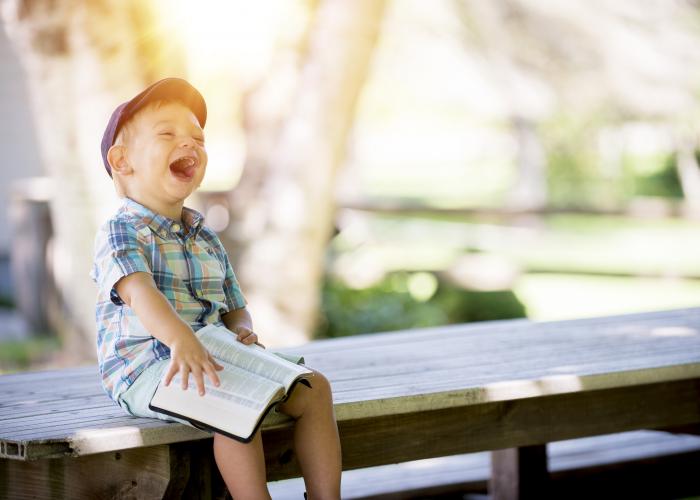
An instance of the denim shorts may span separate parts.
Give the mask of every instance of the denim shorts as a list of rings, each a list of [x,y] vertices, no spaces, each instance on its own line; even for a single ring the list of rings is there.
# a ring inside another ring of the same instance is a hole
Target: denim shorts
[[[166,421],[183,423],[192,426],[188,421],[176,417],[153,411],[148,407],[151,399],[163,375],[170,363],[170,359],[164,359],[156,362],[141,373],[127,390],[123,393],[119,399],[119,405],[128,413],[134,416],[150,418],[155,418]]]

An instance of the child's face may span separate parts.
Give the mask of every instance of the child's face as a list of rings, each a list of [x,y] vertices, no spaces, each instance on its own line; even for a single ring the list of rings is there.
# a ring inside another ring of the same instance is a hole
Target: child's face
[[[208,158],[204,145],[204,135],[196,117],[188,107],[176,102],[168,102],[158,107],[149,106],[138,112],[129,123],[129,133],[126,138],[124,156],[128,164],[127,175],[123,176],[126,189],[126,195],[147,206],[166,215],[181,206],[184,201],[201,183],[205,173]]]

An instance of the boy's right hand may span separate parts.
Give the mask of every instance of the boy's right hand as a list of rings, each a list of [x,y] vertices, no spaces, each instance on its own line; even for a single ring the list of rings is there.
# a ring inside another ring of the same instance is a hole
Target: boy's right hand
[[[118,281],[115,285],[116,290],[121,299],[134,311],[149,333],[171,349],[171,361],[164,380],[168,386],[175,374],[181,372],[183,390],[188,387],[190,372],[193,376],[200,395],[204,395],[204,375],[206,374],[216,387],[220,383],[216,371],[223,369],[197,339],[189,324],[180,318],[168,299],[157,287],[152,275],[146,272],[134,272]]]
[[[204,380],[205,373],[216,387],[220,386],[220,381],[216,371],[222,370],[223,366],[218,363],[204,347],[199,341],[194,334],[190,332],[189,334],[181,335],[171,342],[170,346],[171,356],[171,362],[165,376],[164,382],[166,386],[169,385],[175,375],[180,372],[182,380],[182,390],[188,389],[189,375],[192,374],[197,386],[199,395],[201,396],[205,395]]]

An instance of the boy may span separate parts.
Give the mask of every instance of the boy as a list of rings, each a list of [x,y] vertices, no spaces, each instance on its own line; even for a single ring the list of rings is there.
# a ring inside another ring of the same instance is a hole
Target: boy
[[[148,404],[160,379],[166,384],[180,371],[183,389],[193,382],[204,395],[204,376],[219,386],[217,371],[222,369],[192,333],[210,322],[222,324],[232,332],[231,342],[258,343],[249,311],[225,252],[216,234],[204,225],[202,214],[183,206],[185,199],[202,183],[207,163],[203,131],[206,120],[206,104],[201,94],[184,79],[168,78],[155,83],[133,98],[115,109],[104,133],[101,147],[104,165],[124,203],[117,213],[102,226],[96,237],[95,262],[92,275],[99,288],[96,312],[98,357],[103,385],[108,395],[131,415],[176,420],[148,409]],[[294,442],[309,498],[339,498],[341,464],[340,447],[329,382],[322,374],[315,372],[311,389],[300,384],[278,410],[295,418]],[[236,499],[269,498],[260,433],[248,444],[214,433],[214,457],[230,493]]]

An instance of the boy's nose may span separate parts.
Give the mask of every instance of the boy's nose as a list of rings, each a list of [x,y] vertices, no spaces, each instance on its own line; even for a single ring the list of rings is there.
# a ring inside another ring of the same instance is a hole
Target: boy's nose
[[[188,136],[185,136],[181,138],[180,143],[182,147],[194,147],[195,143],[194,139],[193,138]]]

